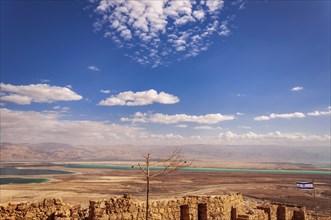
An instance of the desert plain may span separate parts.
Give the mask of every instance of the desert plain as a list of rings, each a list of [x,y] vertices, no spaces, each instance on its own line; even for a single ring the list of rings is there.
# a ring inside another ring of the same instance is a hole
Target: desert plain
[[[268,202],[292,204],[301,206],[305,206],[308,210],[313,211],[315,206],[313,190],[297,190],[295,183],[297,181],[309,181],[314,179],[315,183],[315,192],[318,214],[331,216],[331,186],[330,175],[308,174],[284,174],[244,172],[237,173],[227,172],[193,172],[179,171],[166,175],[157,177],[151,180],[151,191],[150,198],[153,200],[178,198],[186,195],[209,196],[240,192],[244,195],[246,201],[251,201],[255,203],[261,203]],[[84,207],[88,206],[90,200],[96,200],[107,199],[113,196],[121,196],[125,194],[129,194],[137,201],[144,201],[146,193],[146,185],[145,178],[140,170],[129,170],[90,168],[74,168],[64,167],[62,163],[49,163],[36,162],[32,163],[5,163],[1,166],[18,166],[23,168],[64,170],[76,172],[72,174],[24,176],[30,178],[51,178],[50,182],[30,184],[18,184],[0,185],[1,200],[1,204],[11,203],[40,201],[46,198],[54,198],[61,197],[63,202],[71,204],[80,204]],[[277,163],[244,163],[209,161],[207,163],[196,161],[190,165],[194,167],[210,167],[235,168],[258,169],[327,170],[329,169],[315,168],[305,164]],[[136,166],[139,161],[119,161],[109,162],[99,162],[98,163]],[[2,176],[5,177],[23,177],[21,176]]]

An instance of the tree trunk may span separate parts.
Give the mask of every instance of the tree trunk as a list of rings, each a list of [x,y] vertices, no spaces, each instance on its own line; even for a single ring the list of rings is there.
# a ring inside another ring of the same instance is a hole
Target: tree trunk
[[[149,183],[149,176],[147,176],[147,187],[146,202],[146,220],[150,219],[149,218],[149,186],[150,188]]]
[[[150,182],[150,177],[149,162],[149,153],[147,156],[146,162],[147,168],[147,172],[146,179],[147,185],[146,200],[146,220],[150,219],[149,218],[149,197],[150,185],[149,180]]]

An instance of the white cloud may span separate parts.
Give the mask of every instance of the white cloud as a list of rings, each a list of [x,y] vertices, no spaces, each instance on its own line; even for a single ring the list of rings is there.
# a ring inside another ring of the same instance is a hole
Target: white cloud
[[[133,136],[140,136],[144,134],[139,128],[120,125],[108,122],[104,122],[83,120],[65,120],[61,118],[61,114],[56,112],[41,112],[43,113],[32,111],[16,111],[3,108],[0,109],[1,125],[1,140],[9,142],[20,143],[24,142],[29,143],[54,142],[58,142],[76,144],[89,144],[130,143]]]
[[[234,1],[233,0],[232,5],[239,5],[239,10],[241,10],[245,8],[245,1],[243,0],[236,0],[238,1]]]
[[[196,10],[198,11],[194,11],[193,14],[193,15],[196,19],[201,20],[205,17],[205,14],[203,10]]]
[[[288,119],[295,118],[304,118],[305,116],[305,114],[300,112],[294,112],[296,113],[279,114],[277,114],[273,113],[267,116],[265,115],[255,117],[254,120],[261,121],[273,119],[280,118]]]
[[[108,94],[112,91],[108,90],[105,90],[101,89],[100,92],[106,94]]]
[[[222,129],[221,127],[206,126],[197,126],[193,127],[194,129],[199,130],[209,130]]]
[[[49,83],[51,81],[48,79],[41,79],[40,82],[43,83]]]
[[[14,94],[10,94],[12,95],[5,95],[1,96],[1,101],[8,102],[17,103],[15,104],[24,105],[31,104],[32,100],[32,98],[31,97]]]
[[[234,120],[234,116],[230,115],[223,115],[219,113],[214,114],[200,115],[199,116],[193,115],[180,114],[170,115],[158,113],[154,114],[150,114],[137,112],[132,118],[121,118],[121,121],[137,123],[154,123],[169,124],[173,124],[183,122],[190,122],[204,124],[215,124],[223,121]]]
[[[307,115],[312,116],[320,116],[331,115],[331,107],[330,105],[327,109],[329,110],[325,111],[315,111],[307,113]]]
[[[291,91],[296,92],[300,91],[304,89],[302,86],[295,86],[297,87],[293,87],[291,90]]]
[[[99,71],[101,70],[97,67],[93,65],[89,66],[88,65],[88,69],[94,71]]]
[[[166,104],[174,104],[179,102],[180,101],[178,97],[164,92],[158,92],[152,89],[151,90],[138,92],[134,92],[130,91],[122,92],[115,96],[112,96],[106,99],[99,102],[99,105],[110,106],[117,106],[115,105],[124,106],[122,105],[131,106],[138,106],[147,105],[155,103]]]
[[[62,113],[65,113],[69,111],[71,109],[68,107],[54,106],[53,109]]]
[[[224,2],[223,0],[206,0],[206,4],[209,9],[210,12],[214,12],[223,8]]]
[[[77,120],[65,120],[60,113],[56,111],[50,112],[21,111],[10,110],[5,108],[0,108],[1,133],[1,141],[5,142],[22,143],[30,143],[57,142],[73,144],[94,145],[98,144],[102,145],[117,144],[167,144],[171,145],[190,144],[214,144],[257,145],[278,145],[323,146],[329,146],[330,140],[330,135],[319,135],[299,133],[286,133],[278,131],[266,133],[259,133],[249,132],[240,134],[230,131],[223,132],[216,136],[203,136],[199,135],[193,136],[185,136],[173,133],[157,134],[152,133],[132,125],[121,125],[105,121]],[[58,111],[61,107],[55,106]]]
[[[219,35],[222,36],[229,36],[230,34],[230,30],[228,26],[228,22],[226,21],[222,22],[222,23],[220,27],[220,30]]]
[[[245,113],[238,112],[235,114],[241,116],[245,115]]]
[[[79,95],[74,92],[69,88],[65,87],[51,86],[47,84],[37,84],[23,85],[15,86],[15,85],[0,83],[1,93],[1,100],[7,102],[11,102],[22,105],[25,105],[33,103],[52,103],[58,101],[70,101],[81,100],[83,97]]]
[[[247,145],[256,144],[260,144],[291,145],[296,145],[300,144],[302,145],[317,144],[328,145],[328,143],[331,140],[330,135],[309,135],[301,133],[286,133],[278,131],[261,134],[258,134],[253,132],[249,132],[241,134],[234,133],[229,131],[219,134],[218,138],[223,141],[229,144],[242,144]]]
[[[154,67],[161,65],[165,65],[170,62],[171,57],[175,57],[179,60],[194,56],[208,49],[212,42],[212,34],[217,33],[222,37],[228,36],[230,32],[228,23],[230,16],[220,12],[227,8],[240,6],[237,4],[232,4],[228,3],[228,7],[225,7],[225,1],[221,0],[212,0],[196,1],[188,0],[172,1],[168,0],[146,1],[114,0],[98,0],[92,5],[97,16],[94,26],[95,30],[103,32],[105,37],[112,39],[119,47],[127,51],[127,56],[142,64],[148,64]],[[184,45],[177,45],[174,40],[184,37],[188,43]],[[201,38],[191,42],[190,38],[197,35]],[[130,53],[133,49],[136,53]],[[168,41],[162,39],[169,39]]]

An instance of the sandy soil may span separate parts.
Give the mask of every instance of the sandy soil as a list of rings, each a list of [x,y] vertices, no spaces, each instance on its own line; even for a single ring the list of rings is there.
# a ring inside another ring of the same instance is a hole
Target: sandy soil
[[[217,195],[234,192],[241,192],[244,196],[255,199],[260,202],[266,201],[295,204],[304,206],[313,211],[314,203],[312,191],[304,191],[296,189],[295,182],[301,180],[310,180],[315,179],[317,204],[319,213],[331,216],[331,181],[329,175],[304,175],[244,173],[217,173],[195,172],[178,172],[165,176],[159,176],[151,181],[151,199],[168,199],[190,195]],[[90,200],[106,199],[115,195],[120,196],[124,194],[131,194],[135,200],[143,201],[145,197],[145,182],[144,177],[140,171],[136,170],[85,169],[77,168],[66,168],[54,166],[46,166],[41,168],[68,170],[77,172],[76,174],[64,175],[58,175],[28,176],[39,178],[51,178],[55,181],[39,184],[24,184],[0,185],[1,204],[12,202],[29,202],[41,200],[45,198],[50,198],[61,197],[65,203],[74,204],[80,203],[83,207],[87,207]],[[239,163],[226,164],[214,163],[215,167],[237,168],[274,169],[307,169],[307,165],[282,164],[255,164],[251,163],[247,164]],[[137,163],[123,163],[116,163],[129,165]],[[203,163],[194,165],[203,165]]]

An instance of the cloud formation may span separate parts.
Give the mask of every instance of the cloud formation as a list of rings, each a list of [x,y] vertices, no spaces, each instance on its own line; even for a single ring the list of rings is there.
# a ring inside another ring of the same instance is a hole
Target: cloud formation
[[[112,96],[106,99],[99,102],[99,105],[108,106],[138,106],[149,105],[154,103],[167,104],[174,104],[179,102],[181,100],[176,96],[164,92],[160,92],[158,93],[155,89],[151,89],[146,91],[136,92],[128,91],[119,93],[118,95]]]
[[[331,115],[331,107],[330,105],[327,109],[329,110],[325,111],[315,111],[307,113],[307,115],[312,116],[320,116]]]
[[[199,130],[209,130],[222,129],[221,127],[206,126],[197,126],[193,127],[194,129]]]
[[[296,118],[304,118],[305,116],[305,114],[300,112],[294,112],[296,113],[279,114],[277,114],[273,113],[267,116],[267,115],[258,116],[253,119],[257,121],[262,121],[274,119],[279,118],[287,119]]]
[[[329,146],[330,140],[330,135],[319,135],[299,133],[286,133],[278,131],[266,133],[256,133],[252,132],[242,133],[237,133],[230,131],[223,132],[215,136],[203,136],[199,135],[191,136],[186,136],[173,133],[155,134],[133,125],[121,125],[105,121],[79,120],[67,120],[62,117],[62,113],[54,111],[47,112],[25,111],[17,111],[4,108],[0,108],[1,130],[1,141],[5,142],[20,143],[29,143],[58,142],[72,144],[94,145],[98,144],[102,145],[117,144],[167,144],[171,145],[178,144],[224,144],[247,145],[261,145],[268,144],[306,146]]]
[[[58,101],[72,101],[81,100],[83,97],[73,92],[70,88],[66,87],[51,86],[47,84],[39,84],[21,85],[17,86],[9,84],[0,83],[1,95],[1,101],[15,103],[21,105],[27,105],[33,103],[52,103]]]
[[[97,67],[93,65],[92,66],[88,66],[88,69],[94,71],[99,71],[101,70]]]
[[[295,145],[300,143],[309,146],[309,143],[322,143],[327,144],[331,140],[329,135],[309,135],[302,133],[286,133],[278,131],[261,134],[250,132],[245,133],[241,134],[234,133],[229,131],[219,134],[218,138],[230,144],[235,144],[233,143],[240,144],[256,144],[257,142],[260,144],[275,144],[284,145],[285,142],[288,145]]]
[[[226,8],[241,6],[229,3],[225,8],[225,0],[203,0],[199,1],[185,0],[176,1],[168,0],[146,1],[116,0],[90,0],[93,4],[95,14],[97,18],[94,24],[95,30],[103,32],[105,37],[110,38],[120,47],[130,51],[127,55],[137,62],[154,66],[164,65],[168,63],[171,57],[179,59],[183,59],[196,56],[203,51],[207,50],[212,43],[211,38],[217,35],[221,37],[229,36],[230,32],[230,27],[229,22],[233,19],[233,15],[226,15]]]
[[[291,90],[291,91],[296,92],[303,90],[303,87],[299,86],[295,86],[297,87],[293,87]]]
[[[108,90],[105,90],[101,89],[100,92],[106,94],[108,94],[112,91]]]
[[[138,128],[120,125],[108,122],[104,122],[84,120],[65,120],[61,118],[62,113],[52,111],[46,112],[24,111],[16,111],[3,108],[0,109],[1,123],[1,140],[16,143],[24,142],[28,143],[57,142],[79,144],[97,144],[118,143],[122,143],[134,136],[142,135],[143,133]]]
[[[129,118],[121,118],[121,121],[125,122],[140,123],[151,123],[172,124],[184,122],[190,122],[202,124],[215,124],[223,121],[234,120],[235,117],[231,115],[223,115],[219,113],[214,114],[198,115],[200,116],[192,115],[180,114],[170,115],[158,113],[154,114],[152,114],[137,112],[133,117]]]

